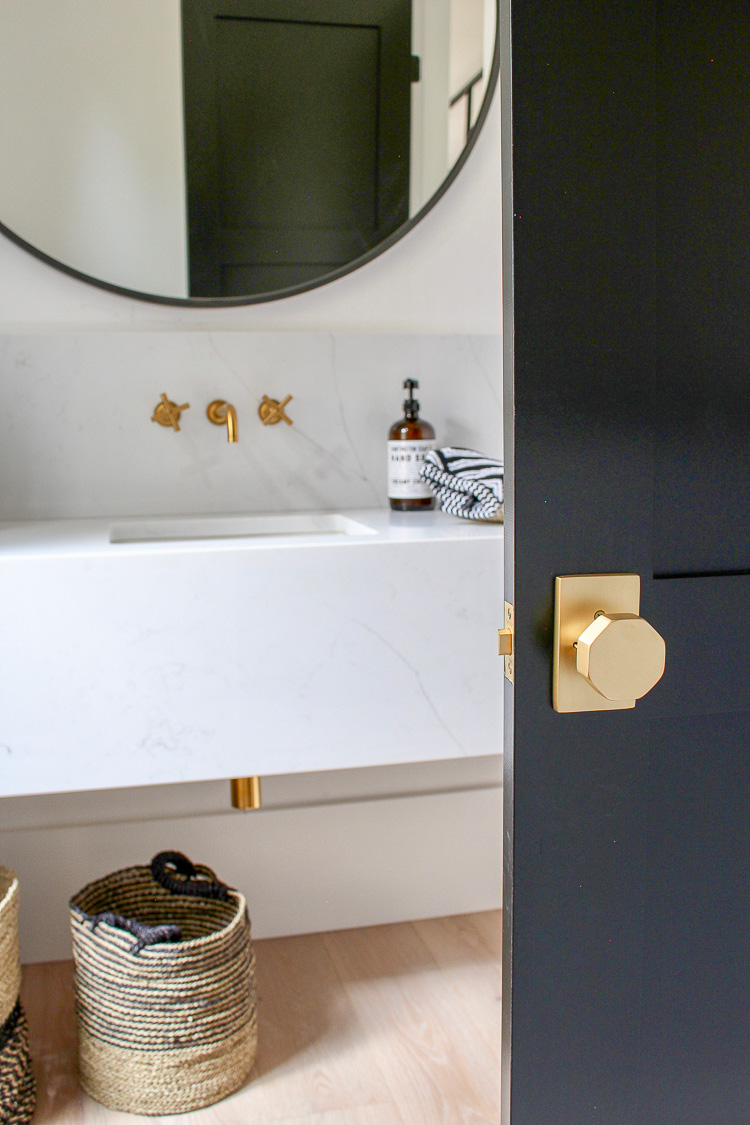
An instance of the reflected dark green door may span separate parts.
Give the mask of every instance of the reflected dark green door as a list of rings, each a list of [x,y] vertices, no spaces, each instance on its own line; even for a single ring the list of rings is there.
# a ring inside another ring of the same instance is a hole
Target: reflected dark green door
[[[507,984],[512,979],[504,1119],[510,1125],[746,1125],[750,1120],[750,270],[750,6],[743,0],[506,0],[505,17],[512,20],[512,152],[506,139],[514,193],[506,199],[506,295],[514,294],[506,325],[506,362],[514,368],[515,441],[507,571],[516,624],[514,724],[506,797],[512,892],[507,895]],[[642,577],[641,612],[667,641],[665,678],[632,710],[557,715],[551,704],[552,596],[555,575],[635,571]]]
[[[411,73],[411,0],[183,0],[183,36],[190,296],[238,296],[276,291],[306,283],[366,253],[408,219]]]

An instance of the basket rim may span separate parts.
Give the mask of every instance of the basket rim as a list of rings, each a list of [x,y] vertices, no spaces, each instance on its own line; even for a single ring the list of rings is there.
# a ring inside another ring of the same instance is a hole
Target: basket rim
[[[247,911],[247,903],[243,893],[234,888],[228,888],[229,897],[234,901],[236,909],[232,918],[223,926],[207,934],[194,938],[171,942],[159,942],[141,949],[139,957],[163,956],[170,952],[188,952],[215,941],[229,934],[234,927],[241,924]],[[83,927],[91,916],[78,905],[76,900],[90,890],[106,885],[113,878],[133,873],[150,875],[150,865],[132,865],[117,870],[91,881],[74,893],[68,904],[70,913]],[[95,938],[98,933],[103,932],[109,938],[127,939],[130,935],[120,928],[102,920],[96,927],[96,931],[88,929],[88,935]],[[196,868],[204,868],[211,871],[206,865],[196,864]],[[206,898],[198,901],[212,901]]]
[[[73,901],[91,889],[101,886],[118,877],[132,874],[145,875],[151,875],[151,864],[133,864],[108,872],[104,875],[91,880],[74,892],[69,901],[72,905]],[[194,864],[197,870],[203,869],[213,873],[213,869],[204,864]]]
[[[0,865],[0,887],[2,887],[3,882],[7,880],[8,885],[6,890],[0,899],[0,917],[9,904],[18,892],[19,884],[19,880],[17,874],[10,868]]]

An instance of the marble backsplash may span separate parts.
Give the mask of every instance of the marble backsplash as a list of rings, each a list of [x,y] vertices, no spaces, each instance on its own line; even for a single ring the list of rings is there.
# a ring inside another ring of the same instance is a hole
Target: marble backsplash
[[[0,336],[0,520],[376,507],[386,505],[386,441],[389,425],[400,416],[405,377],[419,379],[422,413],[435,427],[439,444],[464,445],[502,456],[501,343],[499,336],[343,334],[181,331],[177,332],[94,332]],[[238,409],[239,443],[230,446],[224,430],[209,423],[204,410],[215,397],[228,400]],[[150,421],[161,392],[192,407],[183,414],[179,434]],[[264,393],[276,399],[294,395],[287,409],[295,425],[262,426],[256,410]]]

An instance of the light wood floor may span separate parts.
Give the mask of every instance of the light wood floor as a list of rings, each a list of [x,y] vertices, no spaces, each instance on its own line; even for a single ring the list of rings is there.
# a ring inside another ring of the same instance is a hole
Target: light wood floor
[[[487,913],[256,942],[259,1003],[259,1047],[257,1064],[246,1086],[217,1106],[170,1120],[188,1125],[448,1125],[497,1125],[499,1118],[501,912]],[[25,967],[22,995],[28,1016],[40,1094],[34,1125],[125,1125],[156,1120],[110,1112],[82,1094],[75,1081],[76,1049],[70,961]]]

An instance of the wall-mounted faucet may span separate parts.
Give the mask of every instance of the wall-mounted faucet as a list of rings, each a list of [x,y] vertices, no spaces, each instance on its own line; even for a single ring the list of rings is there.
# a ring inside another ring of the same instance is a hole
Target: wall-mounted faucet
[[[214,425],[227,425],[227,439],[230,443],[238,441],[238,432],[237,415],[234,406],[222,400],[214,400],[208,406],[206,412],[208,418]]]

